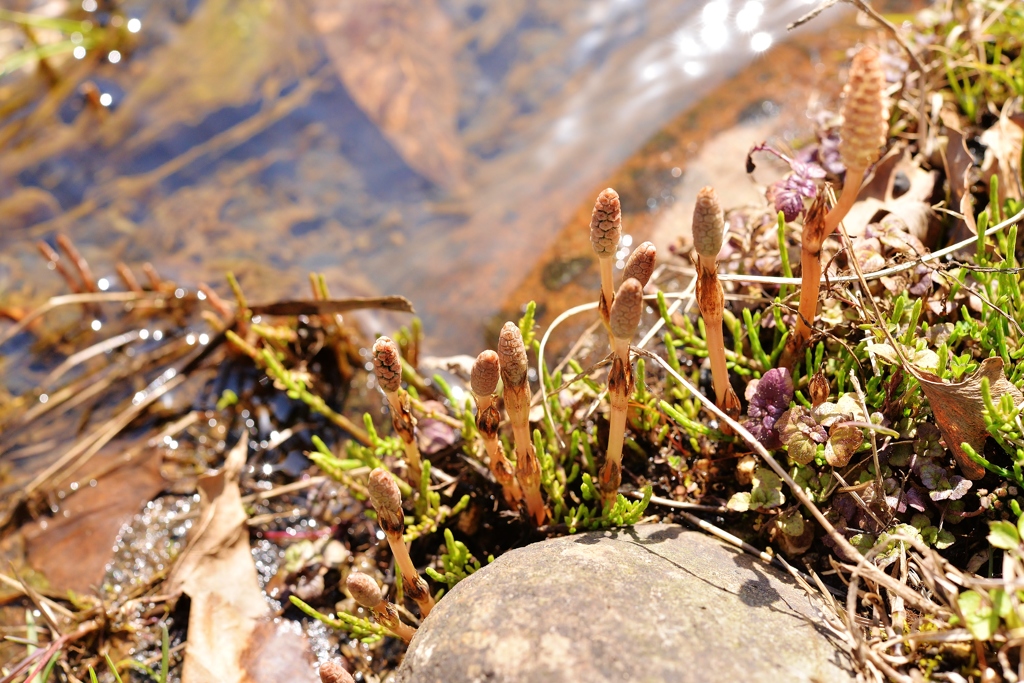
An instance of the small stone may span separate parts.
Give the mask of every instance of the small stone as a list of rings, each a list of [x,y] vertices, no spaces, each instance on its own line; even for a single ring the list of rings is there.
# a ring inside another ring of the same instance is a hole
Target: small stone
[[[643,681],[673,683],[854,681],[855,677],[841,644],[827,636],[805,593],[787,575],[711,537],[673,525],[655,524],[556,538],[511,551],[456,585],[421,625],[396,676],[396,683],[554,683]]]

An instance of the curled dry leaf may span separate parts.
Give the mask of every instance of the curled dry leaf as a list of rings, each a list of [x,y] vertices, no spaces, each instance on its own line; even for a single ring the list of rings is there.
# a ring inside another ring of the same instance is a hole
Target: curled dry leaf
[[[287,680],[302,683],[315,681],[309,662],[301,662],[309,648],[305,638],[274,624],[258,584],[256,569],[249,545],[247,518],[241,499],[239,476],[246,462],[247,439],[243,439],[231,450],[221,471],[199,480],[202,511],[193,535],[167,580],[168,593],[186,593],[191,599],[188,630],[190,646],[186,649],[182,674],[182,683],[231,683],[258,680]]]
[[[984,406],[981,390],[982,379],[988,379],[993,401],[998,402],[1004,394],[1011,394],[1016,405],[1024,400],[1024,396],[1004,375],[1002,358],[992,357],[984,360],[976,372],[960,383],[947,383],[933,373],[920,371],[914,373],[919,381],[932,409],[937,424],[947,445],[952,451],[961,471],[967,479],[978,480],[984,476],[985,470],[981,465],[973,461],[962,449],[961,444],[967,443],[977,452],[982,452],[988,433],[983,414]]]

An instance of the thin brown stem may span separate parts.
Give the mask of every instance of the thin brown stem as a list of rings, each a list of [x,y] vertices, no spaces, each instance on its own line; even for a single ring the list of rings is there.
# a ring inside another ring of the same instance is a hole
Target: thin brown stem
[[[799,305],[794,338],[795,348],[801,349],[805,348],[810,338],[813,320],[815,320],[819,294],[819,283],[821,267],[820,260],[820,250],[813,253],[804,248],[801,256],[802,280]]]
[[[603,505],[607,506],[615,502],[621,482],[621,465],[629,398],[632,391],[632,368],[628,360],[628,345],[625,360],[616,352],[608,378],[610,408],[608,445],[605,462],[600,474],[599,482]]]
[[[397,564],[402,574],[403,588],[407,596],[413,599],[419,608],[422,616],[426,617],[435,605],[434,601],[425,582],[417,571],[411,559],[406,545],[400,532],[386,531],[386,536]]]
[[[392,423],[395,430],[402,440],[409,472],[409,481],[414,487],[418,487],[422,474],[422,462],[415,436],[415,420],[410,412],[408,397],[401,389],[397,391],[384,391],[391,409]]]
[[[527,510],[537,525],[541,525],[547,517],[547,511],[540,493],[540,484],[541,474],[538,460],[531,440],[528,421],[517,421],[513,419],[512,424],[517,459],[516,464],[516,477],[522,489],[522,493],[527,505]],[[528,406],[529,396],[525,395],[524,404]]]
[[[491,395],[474,395],[478,406],[476,423],[485,449],[488,455],[490,469],[495,479],[502,487],[504,496],[509,506],[515,509],[523,496],[520,486],[516,480],[512,464],[508,461],[503,448],[497,436],[500,420],[500,416]]]
[[[854,167],[847,170],[842,192],[836,204],[828,213],[825,219],[824,233],[821,237],[822,241],[834,232],[839,224],[848,213],[856,201],[867,169]]]

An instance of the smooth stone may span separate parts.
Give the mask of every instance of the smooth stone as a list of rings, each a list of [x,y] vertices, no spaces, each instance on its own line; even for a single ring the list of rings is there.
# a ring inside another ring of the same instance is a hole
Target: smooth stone
[[[397,683],[607,683],[772,682],[810,682],[853,681],[855,677],[841,644],[828,635],[807,596],[787,575],[709,536],[674,525],[654,524],[603,532],[589,532],[545,541],[508,552],[455,586],[422,623],[397,674]]]

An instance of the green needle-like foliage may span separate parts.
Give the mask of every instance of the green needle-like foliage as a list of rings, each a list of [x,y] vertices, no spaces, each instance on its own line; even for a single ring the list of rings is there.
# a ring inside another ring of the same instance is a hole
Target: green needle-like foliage
[[[384,627],[367,619],[355,616],[345,612],[339,612],[336,618],[322,614],[292,594],[289,598],[291,603],[307,615],[335,629],[346,631],[365,644],[371,644],[381,639],[389,633]]]

